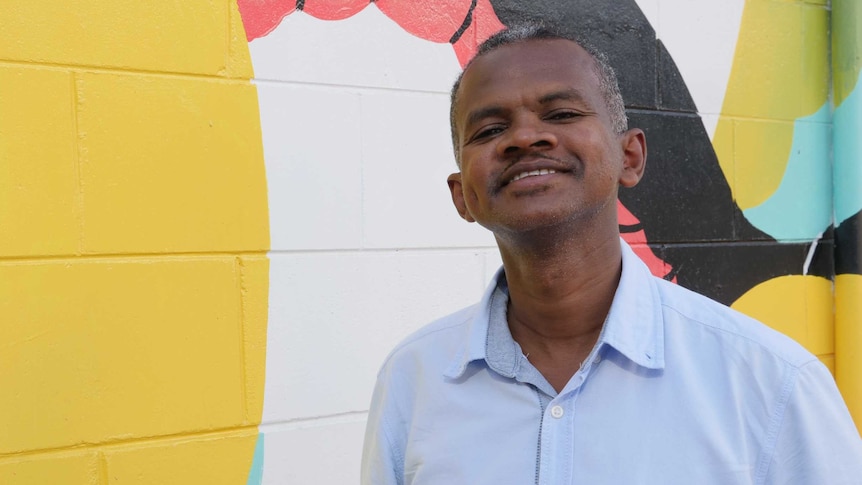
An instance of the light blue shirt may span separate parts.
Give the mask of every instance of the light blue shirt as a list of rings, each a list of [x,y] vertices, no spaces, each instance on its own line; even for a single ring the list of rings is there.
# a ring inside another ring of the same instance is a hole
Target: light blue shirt
[[[747,317],[709,299],[652,276],[627,245],[623,243],[622,277],[601,335],[589,357],[559,394],[529,362],[511,337],[506,320],[507,288],[503,271],[499,271],[480,303],[432,323],[401,342],[386,360],[378,376],[368,420],[362,466],[362,485],[516,485],[757,484],[862,484],[862,442],[828,370],[817,359],[792,340]]]

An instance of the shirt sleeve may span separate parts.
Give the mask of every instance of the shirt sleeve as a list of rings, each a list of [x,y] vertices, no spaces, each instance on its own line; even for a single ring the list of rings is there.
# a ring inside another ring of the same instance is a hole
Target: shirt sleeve
[[[386,377],[383,373],[378,378],[374,391],[370,407],[366,428],[361,467],[361,485],[403,485],[401,474],[397,472],[400,453],[395,448],[390,437],[387,421],[387,410],[388,406],[387,392],[389,388],[386,381]]]
[[[830,373],[820,361],[813,361],[800,368],[793,388],[786,403],[777,433],[774,450],[764,483],[772,485],[806,484],[855,485],[862,484],[862,440]]]

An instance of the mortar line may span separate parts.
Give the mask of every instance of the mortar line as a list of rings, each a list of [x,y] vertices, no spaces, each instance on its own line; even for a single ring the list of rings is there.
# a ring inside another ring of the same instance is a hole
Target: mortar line
[[[116,438],[94,443],[81,443],[70,445],[36,449],[10,453],[0,454],[0,462],[9,459],[18,459],[47,454],[71,452],[97,451],[103,453],[107,449],[139,444],[148,445],[154,445],[179,439],[186,438],[190,440],[205,439],[211,438],[216,439],[226,434],[239,434],[245,431],[256,435],[258,431],[258,425],[239,425],[228,427],[194,431],[184,431],[161,435],[153,435],[130,438]]]
[[[53,261],[58,262],[62,261],[73,262],[91,262],[125,260],[131,259],[138,260],[149,260],[153,259],[166,260],[173,260],[193,258],[203,260],[223,259],[228,257],[232,258],[238,256],[265,256],[269,251],[262,250],[256,251],[212,252],[183,252],[161,253],[127,253],[105,254],[91,254],[39,255],[13,256],[0,256],[0,264],[7,263],[48,262]]]
[[[226,77],[218,73],[207,74],[178,72],[170,72],[153,70],[125,68],[118,66],[103,67],[97,66],[43,62],[38,65],[38,69],[53,69],[77,73],[115,74],[153,77],[171,79],[202,80],[232,84],[242,84],[247,85],[248,79]],[[0,58],[0,66],[5,66],[34,69],[33,63]]]
[[[260,430],[264,434],[275,431],[289,431],[308,428],[360,422],[364,419],[367,419],[368,411],[365,410],[361,411],[349,411],[320,416],[293,418],[261,423]]]
[[[364,131],[365,123],[360,122],[358,131],[359,139],[359,157],[360,163],[359,170],[360,198],[359,202],[360,216],[359,233],[360,231],[360,244],[363,249],[366,245],[365,215],[365,197],[366,193],[365,180],[365,171],[366,161],[364,157]],[[359,112],[359,121],[363,120],[363,106],[364,102],[363,95],[360,91],[359,96],[359,104],[358,108]]]
[[[242,414],[244,423],[250,423],[250,418],[248,404],[247,365],[246,346],[246,318],[244,269],[241,257],[237,256],[235,259],[235,270],[237,279],[237,283],[239,310],[239,330],[240,340],[239,344],[240,366],[240,374],[241,380],[240,385],[240,389],[242,397]]]
[[[231,30],[233,11],[231,3],[237,0],[223,0],[226,4],[226,14],[225,18],[226,26],[225,24],[224,67],[224,73],[221,77],[228,78],[228,79],[232,78],[231,73],[231,45],[232,41],[231,36]]]
[[[103,485],[108,485],[109,483],[108,467],[107,458],[103,450],[99,450],[99,467],[100,483]]]
[[[372,92],[385,92],[408,93],[427,95],[437,95],[444,97],[448,100],[449,94],[447,91],[416,88],[405,88],[394,86],[381,86],[339,83],[320,81],[286,80],[266,78],[252,78],[252,83],[267,86],[295,86],[308,87],[322,89],[341,89]]]
[[[80,106],[79,99],[78,85],[79,77],[78,73],[71,72],[71,85],[72,121],[73,126],[74,142],[74,160],[75,192],[73,201],[74,207],[74,213],[77,225],[77,240],[76,255],[82,254],[84,250],[84,194],[83,171],[82,163],[85,158],[79,123],[79,115],[78,111]]]

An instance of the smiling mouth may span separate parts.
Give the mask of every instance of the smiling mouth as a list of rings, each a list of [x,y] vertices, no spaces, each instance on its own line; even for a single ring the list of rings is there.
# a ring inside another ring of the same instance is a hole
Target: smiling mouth
[[[511,179],[509,183],[515,182],[522,179],[535,176],[552,174],[557,173],[556,170],[550,169],[539,169],[531,171],[521,172]]]

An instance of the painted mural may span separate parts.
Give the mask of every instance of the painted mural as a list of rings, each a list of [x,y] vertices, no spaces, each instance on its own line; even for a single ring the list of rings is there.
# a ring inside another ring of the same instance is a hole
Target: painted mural
[[[618,73],[631,124],[646,131],[649,156],[646,176],[637,187],[621,193],[618,208],[621,232],[656,274],[746,312],[800,341],[833,371],[857,423],[862,422],[862,272],[859,230],[862,205],[862,97],[859,86],[862,10],[854,0],[600,0],[250,0],[139,3],[76,2],[74,7],[41,0],[0,4],[0,38],[0,114],[0,155],[0,371],[0,446],[0,484],[206,484],[354,483],[358,474],[365,415],[377,368],[393,344],[424,323],[475,301],[500,262],[490,234],[457,218],[444,180],[455,168],[448,132],[448,90],[484,38],[520,19],[541,19],[580,33],[606,52]]]
[[[834,0],[833,5],[832,27],[833,131],[833,195],[835,230],[835,338],[836,356],[835,377],[856,421],[857,427],[862,429],[862,332],[862,300],[859,296],[862,292],[862,268],[859,263],[862,256],[862,238],[860,232],[862,201],[858,188],[852,182],[862,180],[862,139],[858,136],[862,129],[862,85],[859,81],[862,66],[862,6],[852,0]]]
[[[412,42],[422,66],[405,61],[411,68],[428,75],[417,89],[446,93],[457,69],[453,61],[463,67],[483,40],[504,26],[523,19],[542,19],[585,36],[606,53],[617,70],[631,125],[645,130],[649,149],[647,176],[636,188],[621,192],[619,205],[620,231],[656,274],[750,314],[799,340],[835,371],[832,304],[836,265],[844,264],[835,249],[836,230],[832,223],[832,171],[830,167],[832,111],[829,103],[828,12],[822,5],[784,5],[770,1],[722,4],[721,21],[712,33],[667,28],[667,39],[657,35],[654,25],[669,19],[684,23],[686,7],[645,1],[603,2],[579,1],[518,2],[511,0],[436,1],[413,5],[392,1],[312,2],[239,1],[260,93],[262,113],[279,100],[262,87],[273,84],[311,81],[288,73],[284,63],[301,70],[301,65],[287,60],[290,49],[317,49],[329,39],[356,35],[348,41],[366,45],[368,57],[347,60],[329,52],[319,61],[354,69],[359,61],[374,65],[373,57],[389,55],[373,49],[387,42]],[[275,147],[284,142],[281,134],[268,139],[266,115],[262,114],[265,152],[286,153]],[[489,243],[454,230],[446,245]],[[702,41],[717,34],[710,51],[692,55],[689,43]],[[373,81],[352,78],[346,84],[356,87],[391,87],[385,79]],[[393,26],[435,45],[431,48],[392,33]],[[277,233],[279,204],[270,196],[272,230]],[[279,363],[267,360],[267,387],[278,373]],[[660,16],[658,9],[679,8],[681,16]],[[382,31],[391,31],[391,40],[368,42]],[[270,333],[283,316],[270,310]],[[326,21],[352,22],[341,32]],[[264,422],[279,417],[266,411],[279,405],[265,405]],[[273,278],[270,300],[278,299],[279,286]],[[351,76],[329,73],[337,85]],[[353,47],[346,56],[361,56],[364,47]],[[269,177],[269,193],[280,190]],[[686,73],[695,73],[692,91]],[[277,161],[267,157],[268,173]],[[705,81],[703,71],[720,81]],[[319,30],[329,32],[319,37],[310,33]],[[678,61],[671,52],[684,53]]]

